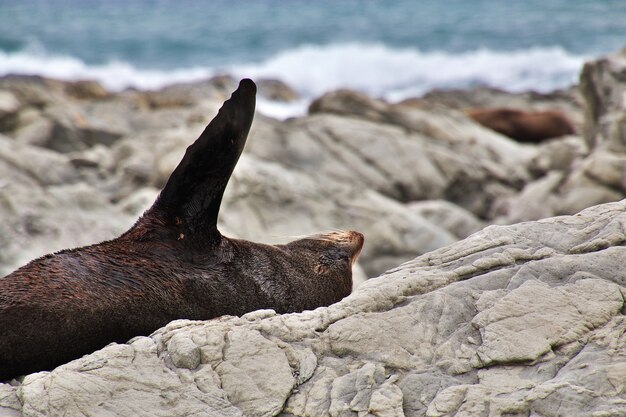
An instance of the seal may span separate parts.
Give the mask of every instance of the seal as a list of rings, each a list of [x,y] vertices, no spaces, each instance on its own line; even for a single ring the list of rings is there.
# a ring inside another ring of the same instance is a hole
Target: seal
[[[553,110],[530,112],[507,108],[477,108],[466,110],[466,114],[480,124],[522,143],[539,143],[547,139],[566,135],[575,134],[575,130],[572,123],[563,113]]]
[[[254,114],[256,87],[252,80],[241,80],[238,88],[197,140],[190,146],[153,205],[129,230],[116,239],[91,246],[62,251],[41,257],[0,279],[0,381],[27,373],[50,369],[98,349],[111,342],[124,342],[135,336],[149,334],[174,319],[206,320],[224,315],[239,315],[258,309],[269,308],[281,313],[296,312],[328,305],[340,300],[351,292],[353,264],[360,252],[364,239],[362,234],[352,231],[314,235],[282,245],[268,245],[224,237],[217,229],[217,218],[224,191],[245,144]]]

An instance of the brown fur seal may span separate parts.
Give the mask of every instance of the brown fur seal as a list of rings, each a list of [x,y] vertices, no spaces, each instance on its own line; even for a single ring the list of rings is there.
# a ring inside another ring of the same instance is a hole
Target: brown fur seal
[[[467,115],[482,125],[518,141],[524,143],[538,143],[550,138],[558,137],[575,133],[575,130],[570,120],[561,112],[552,110],[546,111],[528,112],[514,109],[504,108],[478,108],[466,110]]]
[[[188,149],[154,204],[131,229],[116,239],[98,244],[48,255],[33,261],[0,280],[0,381],[33,371],[47,370],[100,348],[111,342],[124,342],[137,335],[147,335],[175,319],[208,319],[223,315],[240,315],[256,309],[271,308],[280,313],[297,312],[331,304],[349,295],[352,283],[351,268],[362,247],[364,237],[358,232],[338,232],[312,236],[283,245],[267,245],[222,237],[216,226],[222,195],[245,144],[254,114],[256,86],[251,80],[242,80],[238,88],[197,140]]]

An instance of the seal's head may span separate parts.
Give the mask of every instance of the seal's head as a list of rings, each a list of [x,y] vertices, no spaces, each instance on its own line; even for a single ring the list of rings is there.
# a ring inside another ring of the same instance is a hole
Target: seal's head
[[[286,245],[290,250],[300,252],[307,255],[308,259],[312,259],[313,270],[316,274],[323,275],[327,275],[333,273],[337,273],[351,276],[352,266],[360,254],[364,241],[364,237],[361,233],[354,231],[340,231],[313,235],[302,239],[291,242]]]

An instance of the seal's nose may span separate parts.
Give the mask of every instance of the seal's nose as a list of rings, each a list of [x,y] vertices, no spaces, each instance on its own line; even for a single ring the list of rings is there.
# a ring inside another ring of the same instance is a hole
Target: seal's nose
[[[364,242],[364,236],[362,233],[355,231],[348,231],[350,239],[357,242],[362,246],[362,245]]]
[[[354,245],[354,250],[351,261],[354,263],[358,257],[360,253],[364,243],[364,236],[361,232],[354,231],[347,232],[349,240]]]

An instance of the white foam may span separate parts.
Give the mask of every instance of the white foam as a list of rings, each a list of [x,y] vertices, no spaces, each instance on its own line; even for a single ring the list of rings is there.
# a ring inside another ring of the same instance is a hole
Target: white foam
[[[265,115],[276,119],[283,120],[292,117],[302,116],[307,114],[309,105],[311,100],[309,99],[303,98],[290,102],[281,102],[268,100],[262,97],[258,97],[256,103],[256,109]]]
[[[85,79],[96,80],[111,91],[119,91],[131,87],[146,90],[157,89],[174,83],[195,81],[207,78],[214,74],[210,69],[198,67],[194,68],[178,69],[169,71],[163,70],[149,70],[139,69],[130,64],[118,61],[114,61],[101,65],[88,65],[78,58],[44,53],[19,52],[10,54],[0,51],[0,76],[9,74],[38,75],[46,77],[69,81]]]
[[[349,88],[359,90],[372,95],[394,100],[420,95],[434,88],[466,87],[478,84],[501,88],[512,92],[530,90],[545,92],[568,86],[575,83],[581,67],[587,57],[572,55],[560,47],[538,48],[506,52],[500,52],[483,49],[455,54],[444,52],[423,52],[413,49],[395,49],[379,44],[372,45],[354,44],[337,44],[326,46],[303,46],[293,50],[284,51],[260,64],[231,69],[234,73],[257,77],[272,77],[280,79],[295,87],[305,95],[313,97],[338,88]]]

